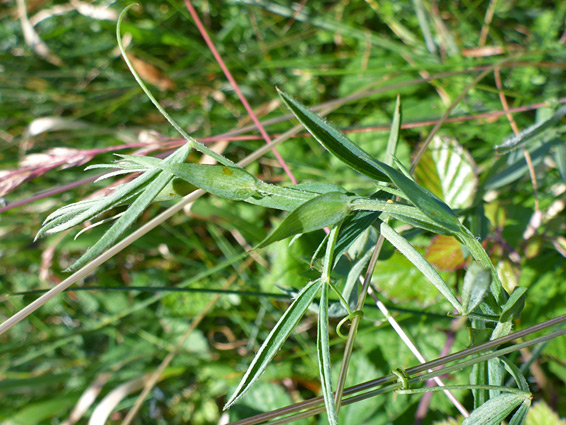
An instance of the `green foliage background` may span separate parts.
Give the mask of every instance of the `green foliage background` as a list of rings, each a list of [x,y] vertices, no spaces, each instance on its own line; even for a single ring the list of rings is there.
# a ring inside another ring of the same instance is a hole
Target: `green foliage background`
[[[288,248],[286,240],[258,252],[263,260],[237,273],[242,260],[230,261],[247,249],[239,245],[240,233],[251,247],[261,242],[283,214],[251,205],[208,197],[198,201],[189,214],[180,214],[126,249],[79,285],[96,288],[61,295],[0,338],[0,421],[17,424],[58,423],[66,418],[82,392],[102,373],[112,372],[101,396],[124,382],[153,371],[218,288],[236,273],[231,290],[246,292],[223,295],[186,344],[139,413],[137,423],[218,423],[222,407],[261,343],[289,303],[275,285],[299,289],[314,276],[308,261],[324,235],[322,231],[304,236]],[[389,124],[398,92],[403,100],[404,124],[438,119],[446,109],[438,90],[453,101],[477,74],[471,71],[497,62],[502,56],[475,57],[489,2],[424,1],[436,51],[428,50],[412,2],[308,2],[303,15],[296,16],[285,2],[194,2],[220,52],[252,106],[267,120],[288,113],[277,101],[276,85],[310,105],[381,88],[381,92],[349,102],[330,115],[335,127],[352,130]],[[116,51],[115,22],[92,19],[73,11],[41,21],[34,29],[65,65],[55,66],[38,57],[25,43],[15,2],[8,1],[0,11],[0,162],[3,170],[17,169],[25,156],[54,148],[95,149],[137,142],[139,132],[151,130],[168,137],[178,137],[140,90]],[[154,90],[161,103],[192,136],[202,138],[223,134],[250,122],[181,2],[149,2],[131,10],[123,30],[133,36],[129,53],[164,73],[154,83],[169,81],[174,87]],[[565,236],[564,210],[542,224],[528,241],[522,237],[534,211],[535,194],[527,172],[498,190],[484,207],[489,224],[488,249],[506,285],[529,287],[526,306],[516,330],[564,314],[566,263],[559,247]],[[486,42],[508,54],[520,52],[521,56],[501,69],[503,88],[512,108],[547,102],[544,107],[513,115],[521,130],[546,117],[564,93],[566,3],[499,0]],[[99,227],[73,240],[73,233],[32,241],[44,218],[57,207],[79,200],[106,184],[87,184],[2,213],[0,224],[0,319],[9,317],[38,296],[17,293],[51,287],[66,276],[63,271],[103,234]],[[400,254],[394,254],[378,264],[375,277],[398,320],[429,359],[439,356],[454,321],[443,316],[449,308]],[[309,314],[252,391],[229,412],[231,421],[245,417],[318,395],[314,316]],[[376,310],[368,309],[360,329],[348,385],[382,376],[394,368],[413,366],[416,362]],[[373,185],[326,152],[311,137],[296,137],[277,148],[300,181],[329,182],[370,194]],[[454,139],[470,153],[480,178],[487,175],[497,159],[494,150],[512,130],[504,116],[444,124],[440,134]],[[566,417],[566,341],[562,337],[547,344],[538,359],[530,381],[537,401],[551,405],[559,416]],[[412,424],[420,397],[389,395],[343,409],[341,423]],[[4,196],[7,204],[99,173],[76,167],[50,171]],[[558,166],[561,152],[555,145],[537,168],[538,198],[542,212],[563,196],[555,190],[565,179]],[[503,109],[491,74],[466,96],[451,115],[459,117]],[[40,117],[61,117],[82,122],[85,127],[26,136],[29,124]],[[402,130],[398,156],[405,166],[430,130],[431,125]],[[348,133],[351,139],[377,158],[383,158],[388,132],[374,131]],[[271,182],[288,181],[270,154],[246,169]],[[457,412],[440,393],[434,395],[424,423],[445,420]],[[229,143],[224,155],[237,161],[264,143],[251,137]],[[50,0],[27,3],[28,16],[61,4]],[[343,349],[342,341],[332,332],[330,343],[337,370]],[[425,234],[411,240],[424,254],[430,248],[431,238]],[[453,352],[469,344],[465,330],[456,333]],[[463,272],[456,270],[444,275],[449,283],[460,288]],[[121,402],[115,420],[121,419],[136,399],[132,396]],[[429,83],[412,81],[424,75],[457,72]],[[291,124],[286,121],[268,126],[270,134],[283,133]],[[165,204],[152,204],[139,222],[155,216]],[[208,292],[165,292],[165,288],[202,288]],[[112,153],[97,155],[93,162],[110,162]],[[110,7],[118,12],[128,3],[116,2]],[[465,383],[468,377],[461,374],[450,383]],[[471,394],[461,399],[471,406]]]

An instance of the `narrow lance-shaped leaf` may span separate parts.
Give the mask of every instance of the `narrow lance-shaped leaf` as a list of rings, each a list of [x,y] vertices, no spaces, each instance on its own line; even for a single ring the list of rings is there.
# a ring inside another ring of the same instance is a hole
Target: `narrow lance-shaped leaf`
[[[221,165],[195,164],[169,164],[156,158],[152,158],[137,156],[122,155],[123,158],[141,165],[166,171],[214,195],[234,200],[243,200],[248,198],[257,194],[256,181],[259,180],[241,168]]]
[[[566,106],[562,106],[548,119],[530,126],[517,135],[514,135],[508,138],[500,145],[495,148],[498,153],[505,153],[523,146],[532,140],[533,140],[555,125],[566,116]]]
[[[322,194],[311,200],[306,202],[290,213],[283,221],[258,247],[264,247],[272,243],[301,233],[305,233],[324,228],[333,226],[345,219],[352,210],[351,202],[353,197],[337,192]]]
[[[330,152],[357,171],[379,181],[392,181],[405,195],[413,204],[434,221],[440,223],[454,232],[459,232],[461,226],[454,212],[440,199],[405,176],[400,172],[388,165],[372,157],[352,142],[344,135],[308,109],[285,93],[279,91],[284,102],[310,133]]]
[[[516,287],[504,306],[502,306],[502,312],[500,318],[500,322],[505,322],[510,321],[518,317],[523,309],[524,308],[527,288],[521,287]]]
[[[523,391],[530,392],[530,389],[527,380],[517,366],[514,365],[511,361],[504,357],[499,358],[503,363],[505,368],[514,379],[517,384],[518,388]]]
[[[521,425],[525,423],[527,416],[529,410],[531,405],[531,399],[528,399],[524,401],[514,414],[509,422],[509,425]]]
[[[149,170],[132,181],[125,184],[119,187],[111,194],[99,199],[83,201],[70,205],[64,207],[51,214],[46,220],[37,235],[36,239],[45,233],[49,234],[63,231],[94,218],[110,209],[123,204],[146,190],[146,185],[159,174],[159,170]],[[190,150],[190,146],[186,144],[170,155],[163,161],[170,162],[183,162],[187,157]]]
[[[395,157],[401,126],[402,119],[401,106],[401,100],[398,94],[396,101],[396,103],[393,120],[391,127],[385,157],[385,163],[391,166]]]
[[[566,142],[562,142],[557,144],[555,148],[555,160],[563,182],[566,184]]]
[[[489,400],[473,411],[468,418],[463,421],[462,425],[498,425],[515,409],[525,400],[531,396],[527,393],[523,394],[511,393],[505,393]]]
[[[386,223],[382,222],[380,226],[382,235],[397,249],[411,261],[423,274],[455,308],[461,314],[463,310],[461,305],[450,289],[437,272],[415,248],[404,238]]]
[[[322,285],[322,281],[318,279],[306,285],[272,330],[265,341],[260,348],[238,386],[224,407],[224,409],[228,409],[232,405],[241,397],[260,376],[264,371],[309,307],[316,295]]]
[[[477,263],[473,263],[469,268],[464,278],[462,293],[462,305],[464,312],[464,316],[470,313],[477,308],[488,292],[491,284],[491,271]]]
[[[300,190],[294,187],[289,188],[272,185],[258,179],[241,168],[221,165],[195,164],[169,164],[154,158],[131,156],[125,156],[127,160],[138,164],[166,171],[185,181],[214,195],[233,200],[242,200],[249,203],[266,207],[289,211],[293,210],[305,202],[319,195],[315,190]],[[326,186],[318,185],[318,190],[327,190]]]
[[[160,173],[147,187],[145,191],[132,203],[118,221],[114,223],[94,245],[88,249],[86,253],[70,267],[66,271],[73,271],[78,269],[89,262],[100,254],[117,240],[127,229],[143,212],[147,207],[166,185],[171,180],[172,176],[163,172]]]
[[[322,391],[328,418],[330,425],[338,425],[338,418],[336,410],[335,402],[332,390],[331,373],[331,366],[329,348],[328,325],[328,296],[329,286],[327,283],[323,283],[319,309],[319,313],[317,331],[317,348],[319,372],[322,386]]]
[[[313,136],[320,143],[333,154],[355,170],[373,179],[380,181],[389,181],[388,177],[381,169],[379,163],[374,163],[375,160],[367,153],[352,142],[344,135],[307,108],[282,91],[277,89],[283,101],[291,111],[297,118]],[[367,162],[361,159],[368,158]]]

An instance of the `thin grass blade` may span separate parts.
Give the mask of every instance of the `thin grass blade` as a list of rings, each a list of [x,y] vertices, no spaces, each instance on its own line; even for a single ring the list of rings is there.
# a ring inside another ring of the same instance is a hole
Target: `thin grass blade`
[[[533,125],[529,127],[517,135],[512,136],[503,141],[503,143],[495,148],[498,153],[506,153],[524,146],[529,142],[535,140],[547,130],[559,123],[566,115],[566,106],[562,106],[548,119]]]

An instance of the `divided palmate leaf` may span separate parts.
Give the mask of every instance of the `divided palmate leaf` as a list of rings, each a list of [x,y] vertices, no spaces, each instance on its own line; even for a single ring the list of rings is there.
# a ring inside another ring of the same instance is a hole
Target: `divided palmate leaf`
[[[228,409],[232,405],[241,397],[260,376],[274,357],[307,310],[314,299],[322,284],[322,280],[318,279],[307,284],[301,291],[291,305],[286,311],[270,333],[265,341],[260,348],[238,386],[224,407],[224,409]]]
[[[441,224],[457,234],[460,230],[460,224],[454,212],[441,200],[430,192],[420,186],[400,172],[388,165],[375,159],[352,142],[345,136],[307,108],[283,92],[279,91],[281,98],[291,111],[312,135],[329,151],[355,170],[377,181],[391,181],[400,189],[411,202],[432,220]]]

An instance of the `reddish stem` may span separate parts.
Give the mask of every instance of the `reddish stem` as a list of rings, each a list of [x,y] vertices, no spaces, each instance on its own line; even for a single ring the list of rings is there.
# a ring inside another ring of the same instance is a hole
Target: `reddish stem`
[[[202,36],[226,77],[229,81],[252,120],[268,145],[272,143],[271,139],[255,114],[240,89],[237,83],[228,69],[209,36],[190,0],[185,0],[185,4]],[[272,151],[286,173],[294,184],[298,182],[284,160],[274,147]]]

